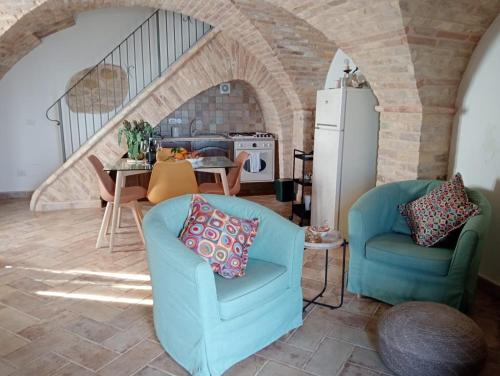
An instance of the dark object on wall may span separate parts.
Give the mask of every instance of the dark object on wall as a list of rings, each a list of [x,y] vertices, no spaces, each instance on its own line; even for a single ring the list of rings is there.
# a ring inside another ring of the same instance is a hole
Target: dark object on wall
[[[274,181],[274,187],[276,194],[276,199],[281,202],[288,202],[293,200],[294,198],[294,184],[293,179],[278,179]]]
[[[444,304],[429,302],[407,302],[393,307],[384,313],[378,324],[378,350],[381,357],[387,367],[398,375],[415,376],[478,375],[483,366],[487,355],[487,349],[483,332],[474,321],[459,311]]]

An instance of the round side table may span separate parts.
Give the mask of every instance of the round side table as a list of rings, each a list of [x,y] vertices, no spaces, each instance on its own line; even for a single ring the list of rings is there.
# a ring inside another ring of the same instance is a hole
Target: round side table
[[[316,251],[325,251],[324,283],[322,290],[311,300],[303,299],[306,304],[303,308],[303,312],[312,304],[323,306],[332,309],[340,308],[342,306],[344,297],[345,273],[345,266],[346,250],[347,242],[341,235],[340,237],[334,233],[331,233],[324,237],[321,242],[316,243],[310,242],[305,242],[303,248]],[[342,278],[340,296],[340,303],[337,305],[331,305],[317,301],[318,298],[322,297],[327,287],[328,279],[328,257],[330,249],[338,249],[342,247]]]

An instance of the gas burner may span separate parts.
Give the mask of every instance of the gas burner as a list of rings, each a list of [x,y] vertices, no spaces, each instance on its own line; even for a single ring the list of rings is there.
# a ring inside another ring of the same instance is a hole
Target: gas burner
[[[260,138],[267,139],[273,139],[274,136],[270,133],[264,132],[232,132],[228,134],[229,137],[235,139],[262,139]]]

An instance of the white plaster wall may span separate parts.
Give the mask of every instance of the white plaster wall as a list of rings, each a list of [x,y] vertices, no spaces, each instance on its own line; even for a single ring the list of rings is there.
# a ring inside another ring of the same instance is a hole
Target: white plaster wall
[[[2,164],[0,175],[0,192],[32,191],[62,163],[58,129],[45,118],[45,111],[65,91],[67,82],[74,73],[95,64],[149,16],[153,10],[145,8],[121,8],[95,11],[83,13],[77,16],[76,25],[72,27],[44,38],[41,44],[22,59],[0,80],[0,160]]]
[[[478,189],[486,195],[493,207],[493,217],[491,229],[486,241],[480,271],[482,276],[500,285],[500,98],[500,16],[495,21],[484,35],[475,50],[461,83],[457,100],[457,114],[455,120],[452,142],[452,150],[450,162],[450,173],[461,172],[467,186]]]

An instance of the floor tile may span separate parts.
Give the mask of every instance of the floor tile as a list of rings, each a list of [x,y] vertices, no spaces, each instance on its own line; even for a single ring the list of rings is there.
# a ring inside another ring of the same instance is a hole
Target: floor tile
[[[152,306],[133,305],[110,318],[106,322],[114,326],[122,329],[126,329],[139,320],[144,320],[149,317],[152,317]]]
[[[68,364],[60,369],[55,373],[50,376],[94,376],[97,375],[93,372],[80,366],[73,363],[68,363]]]
[[[12,376],[47,376],[52,374],[67,364],[68,364],[68,361],[60,356],[52,353],[48,353],[30,362],[21,369],[15,372]]]
[[[163,352],[161,346],[155,343],[145,340],[117,358],[103,368],[98,371],[99,375],[104,376],[119,376],[130,375],[142,368],[146,364]]]
[[[1,359],[0,360],[0,375],[5,376],[9,376],[16,371],[16,367]]]
[[[295,368],[291,367],[271,361],[266,364],[258,374],[258,376],[311,376],[311,374],[302,370]]]
[[[17,290],[9,286],[5,285],[0,285],[0,300],[1,302],[3,298],[11,294],[12,293],[17,291]]]
[[[37,296],[27,294],[19,290],[15,290],[15,291],[4,297],[0,299],[1,302],[6,305],[14,308],[26,313],[28,313],[38,308],[44,304],[47,301]]]
[[[27,277],[23,277],[23,278],[17,280],[9,283],[8,285],[11,287],[31,293],[35,294],[38,291],[44,291],[50,289],[50,286],[40,281],[36,281],[32,279]]]
[[[304,321],[303,325],[296,330],[293,334],[286,342],[295,346],[312,351],[316,350],[323,339],[330,331],[333,325],[330,321],[324,320],[321,316],[311,313]]]
[[[172,376],[157,369],[153,368],[149,366],[146,366],[133,375],[134,376]]]
[[[46,319],[39,322],[33,325],[27,327],[18,332],[19,335],[30,340],[35,340],[56,331],[64,326],[68,322],[75,319],[78,315],[72,312],[67,311],[63,311],[58,312],[51,320]]]
[[[332,338],[338,339],[358,346],[365,347],[370,349],[374,349],[376,345],[376,332],[373,330],[368,330],[368,326],[366,329],[362,329],[340,324],[336,324],[332,323],[329,329],[328,336]]]
[[[85,317],[79,316],[65,325],[64,328],[80,336],[88,339],[95,342],[100,343],[118,333],[118,329],[115,328],[109,325],[107,325]]]
[[[345,362],[349,357],[353,350],[353,346],[348,343],[329,338],[326,338],[320,345],[318,349],[307,363],[304,369],[312,373],[322,376],[327,376],[336,375],[343,366]]]
[[[259,370],[260,370],[267,360],[263,358],[258,356],[253,355],[238,363],[225,372],[223,376],[252,376],[256,375]]]
[[[61,342],[56,345],[54,351],[55,352],[86,368],[93,370],[99,369],[117,357],[118,354],[99,345],[91,342],[72,334],[68,334],[68,336]]]
[[[279,362],[288,364],[298,368],[301,368],[310,357],[312,352],[300,348],[280,341],[276,341],[262,350],[256,354],[270,360],[274,360]]]
[[[159,356],[149,363],[153,367],[169,373],[176,376],[189,376],[189,373],[176,362],[165,352]]]
[[[349,362],[345,362],[344,366],[338,375],[339,376],[378,376],[381,374],[379,373],[369,369],[358,366]]]
[[[351,299],[349,303],[343,308],[350,312],[371,316],[376,312],[379,307],[380,303],[376,301],[370,299],[364,298],[356,298]]]
[[[4,356],[10,353],[15,351],[29,343],[27,340],[20,337],[14,334],[0,328],[0,356]]]
[[[34,341],[28,342],[23,346],[5,355],[5,359],[18,367],[22,367],[33,360],[56,349],[61,344],[67,343],[69,334],[66,333],[60,330],[55,330],[50,333],[41,337]]]
[[[48,302],[48,303],[36,309],[29,312],[29,314],[39,319],[44,320],[42,319],[50,320],[62,312],[67,310],[70,305],[74,303],[74,301],[67,299],[55,299]]]
[[[71,311],[96,321],[105,322],[109,321],[117,315],[121,313],[120,309],[109,306],[100,302],[84,300],[77,300],[67,308]]]
[[[391,374],[391,371],[384,365],[377,352],[359,347],[355,347],[349,359],[349,362],[360,366],[374,370],[380,372]]]
[[[18,332],[24,329],[29,326],[34,325],[40,321],[32,316],[31,316],[9,307],[4,307],[6,308],[0,310],[0,327],[8,330],[12,332]]]
[[[140,342],[144,339],[149,337],[154,336],[154,328],[152,323],[146,322],[139,320],[141,322],[136,322],[129,328],[125,330],[117,332],[117,333],[103,342],[103,345],[114,350],[118,352],[124,352],[128,350]]]
[[[364,329],[370,320],[369,316],[352,313],[341,309],[331,309],[322,307],[318,307],[311,313],[311,317],[318,316],[320,320],[354,327]]]

